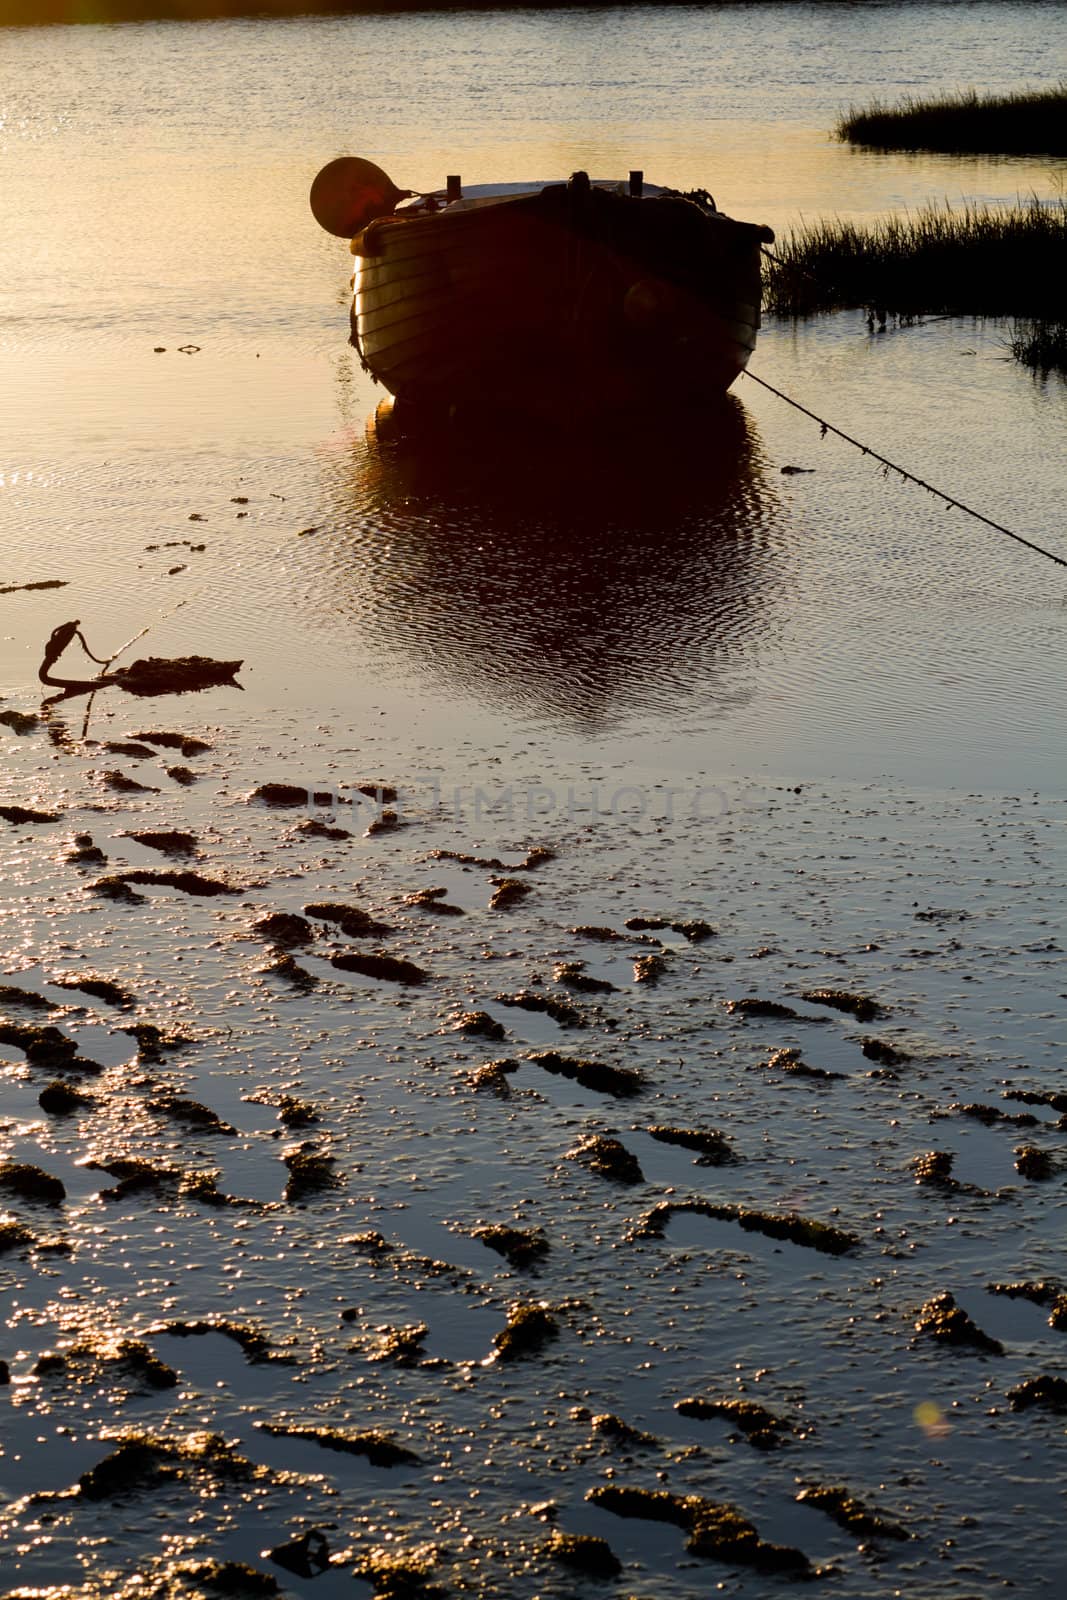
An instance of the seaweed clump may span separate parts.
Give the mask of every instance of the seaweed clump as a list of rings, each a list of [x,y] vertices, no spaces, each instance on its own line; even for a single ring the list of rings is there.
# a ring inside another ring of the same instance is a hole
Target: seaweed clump
[[[105,788],[117,793],[159,793],[158,787],[143,784],[116,769],[110,769],[94,774]]]
[[[781,1239],[828,1254],[841,1255],[859,1246],[862,1242],[859,1236],[825,1223],[804,1217],[795,1212],[777,1213],[761,1212],[730,1204],[719,1204],[703,1200],[660,1202],[648,1212],[631,1234],[632,1238],[661,1237],[673,1214],[680,1213],[704,1215],[715,1219],[735,1222],[744,1230],[758,1232],[775,1239]]]
[[[59,820],[59,813],[50,812],[16,805],[0,804],[0,817],[15,826],[27,824],[42,824],[54,822]]]
[[[648,1134],[657,1141],[693,1150],[699,1152],[697,1166],[718,1166],[738,1160],[736,1154],[726,1137],[719,1130],[710,1129],[702,1130],[663,1125],[655,1125],[647,1129]]]
[[[50,1012],[56,1009],[55,1003],[31,990],[27,990],[16,985],[0,984],[0,1005],[42,1013]]]
[[[1056,1330],[1067,1330],[1067,1290],[1062,1285],[1049,1281],[1021,1281],[1012,1283],[996,1282],[987,1285],[987,1292],[1015,1298],[1024,1298],[1038,1305],[1051,1308],[1048,1320],[1049,1326]]]
[[[84,1164],[90,1170],[102,1171],[118,1179],[116,1185],[100,1190],[99,1199],[110,1202],[117,1202],[136,1195],[149,1194],[163,1197],[180,1196],[210,1206],[254,1206],[256,1202],[243,1200],[221,1193],[217,1187],[218,1172],[185,1171],[175,1166],[134,1157],[121,1157],[110,1160],[90,1160]]]
[[[594,1487],[586,1496],[590,1502],[618,1515],[666,1522],[685,1529],[688,1533],[687,1548],[693,1554],[752,1567],[761,1571],[790,1572],[805,1576],[812,1571],[808,1558],[799,1549],[763,1541],[754,1525],[745,1518],[737,1508],[727,1503],[709,1501],[698,1495],[678,1495],[666,1490],[649,1491],[610,1484]]]
[[[615,992],[616,986],[609,981],[589,976],[584,970],[586,963],[579,960],[555,964],[553,971],[553,981],[581,993],[606,993]]]
[[[193,736],[164,731],[138,732],[130,737],[163,748],[178,750],[184,757],[188,758],[211,751],[213,747],[209,742]]]
[[[167,1033],[155,1024],[147,1022],[140,1022],[123,1028],[119,1030],[135,1039],[140,1059],[146,1062],[156,1062],[162,1060],[164,1052],[176,1050],[185,1046],[191,1042],[189,1038],[177,1033]]]
[[[616,1098],[630,1098],[642,1092],[647,1082],[640,1069],[622,1067],[580,1058],[565,1057],[552,1050],[532,1054],[529,1058],[532,1062],[551,1074],[561,1076],[595,1092],[604,1093]]]
[[[668,929],[682,935],[691,943],[700,943],[716,935],[716,929],[702,919],[696,918],[683,920],[660,917],[634,916],[626,920],[625,927],[632,931],[660,931]]]
[[[469,1036],[480,1036],[497,1042],[505,1037],[506,1031],[502,1023],[483,1010],[462,1012],[456,1016],[451,1025],[451,1031],[462,1033]]]
[[[984,1333],[948,1292],[943,1292],[926,1301],[918,1311],[914,1326],[917,1333],[929,1336],[938,1343],[971,1348],[987,1354],[1004,1355],[1003,1345],[996,1339]]]
[[[34,1163],[11,1161],[0,1162],[0,1190],[24,1201],[50,1205],[60,1204],[66,1197],[66,1190],[61,1180],[46,1172]]]
[[[917,1184],[939,1187],[946,1190],[957,1190],[960,1186],[951,1171],[955,1157],[953,1152],[932,1150],[914,1158],[910,1164]]]
[[[419,1464],[420,1458],[416,1453],[397,1443],[393,1434],[380,1430],[358,1431],[306,1424],[260,1422],[255,1425],[262,1431],[272,1436],[296,1439],[312,1443],[330,1451],[363,1457],[373,1465],[383,1467]]]
[[[249,802],[258,802],[270,808],[282,809],[308,805],[310,797],[307,787],[278,782],[269,782],[257,787],[248,797]]]
[[[136,660],[128,666],[115,669],[103,681],[112,683],[135,695],[152,696],[168,693],[181,693],[201,691],[210,687],[229,685],[235,686],[236,675],[243,663],[239,661],[223,661],[197,655],[179,658],[145,658]]]
[[[510,1097],[511,1090],[507,1077],[519,1070],[521,1063],[517,1060],[506,1058],[482,1064],[467,1075],[467,1081],[474,1089],[487,1089],[502,1098]]]
[[[356,1576],[373,1586],[375,1600],[444,1600],[445,1590],[430,1582],[439,1554],[436,1548],[428,1545],[406,1550],[397,1549],[392,1545],[372,1547],[363,1554],[356,1568]]]
[[[101,1171],[118,1180],[114,1185],[100,1191],[100,1199],[107,1201],[118,1201],[131,1196],[145,1193],[158,1194],[180,1191],[182,1174],[178,1168],[168,1164],[154,1163],[138,1157],[121,1157],[107,1160],[91,1159],[85,1163],[87,1170]]]
[[[1067,1411],[1067,1380],[1059,1376],[1042,1375],[1036,1378],[1027,1380],[1008,1391],[1012,1409],[1018,1411],[1037,1406],[1061,1413]]]
[[[809,1505],[826,1513],[840,1526],[857,1535],[907,1540],[911,1537],[907,1530],[866,1506],[843,1485],[821,1485],[813,1484],[802,1489],[796,1496],[797,1503]]]
[[[67,863],[77,865],[104,864],[108,860],[106,853],[99,847],[94,844],[91,834],[79,833],[73,836],[71,847],[64,853],[64,859]]]
[[[633,1426],[616,1414],[607,1412],[594,1414],[585,1406],[574,1406],[568,1414],[573,1421],[588,1421],[592,1434],[609,1443],[626,1449],[656,1447],[659,1442],[654,1436]]]
[[[368,1359],[378,1362],[391,1362],[399,1366],[414,1366],[424,1359],[423,1344],[429,1332],[428,1324],[421,1323],[390,1327],[383,1327],[378,1330],[379,1336],[368,1354]],[[386,1246],[384,1253],[388,1253],[394,1247]]]
[[[306,818],[297,827],[295,831],[304,836],[308,837],[335,840],[347,839],[352,837],[351,831],[340,826],[332,826],[318,818]]]
[[[529,988],[509,995],[499,994],[494,997],[496,1003],[506,1006],[547,1015],[561,1027],[582,1027],[586,1025],[586,1019],[579,1010],[568,1002],[556,996],[539,994]]]
[[[60,1350],[42,1353],[32,1369],[35,1376],[79,1383],[98,1382],[104,1377],[113,1376],[149,1389],[159,1390],[176,1387],[179,1375],[167,1364],[159,1359],[143,1340],[124,1338],[116,1341],[88,1339],[78,1341]]]
[[[557,1338],[559,1333],[559,1322],[546,1305],[538,1303],[516,1303],[509,1308],[507,1323],[493,1338],[495,1354],[491,1359],[507,1362],[540,1353],[548,1343]]]
[[[1033,1145],[1024,1145],[1015,1149],[1015,1167],[1021,1176],[1033,1181],[1045,1181],[1052,1177],[1055,1169],[1053,1160],[1049,1153]]]
[[[1037,1104],[1044,1105],[1061,1113],[1067,1113],[1067,1093],[1049,1091],[1013,1090],[1005,1090],[1003,1098],[1028,1104]]]
[[[333,902],[320,902],[305,906],[304,911],[307,917],[334,923],[347,937],[377,937],[387,935],[395,931],[391,925],[381,922],[361,908]]]
[[[402,904],[423,909],[435,914],[455,917],[465,915],[464,908],[445,899],[449,891],[445,887],[427,887],[404,895]]]
[[[776,1415],[757,1402],[738,1398],[710,1400],[698,1396],[676,1402],[675,1410],[682,1415],[703,1420],[713,1417],[723,1417],[730,1421],[753,1446],[764,1450],[776,1447],[784,1442],[787,1435],[796,1431],[792,1423]]]
[[[273,1577],[241,1561],[210,1559],[206,1561],[183,1562],[171,1569],[175,1575],[180,1575],[230,1600],[258,1600],[279,1595],[281,1591]]]
[[[520,902],[532,893],[530,885],[510,876],[493,876],[490,881],[496,886],[489,903],[490,909],[504,909]]]
[[[263,1469],[256,1469],[217,1433],[197,1432],[171,1439],[138,1432],[120,1435],[116,1448],[77,1479],[81,1498],[95,1502],[106,1501],[153,1488],[162,1481],[182,1477],[192,1470],[203,1469],[227,1481],[242,1481],[265,1475]]]
[[[575,1160],[600,1176],[628,1185],[640,1184],[646,1181],[638,1159],[618,1140],[610,1136],[589,1134],[585,1137],[571,1150],[566,1153],[565,1159]]]
[[[198,850],[198,841],[194,833],[178,830],[143,830],[141,831],[128,831],[126,836],[147,847],[171,857],[185,857],[194,856]]]
[[[217,1334],[226,1338],[237,1344],[250,1364],[282,1359],[272,1352],[269,1339],[261,1330],[249,1324],[239,1323],[220,1317],[201,1319],[175,1319],[154,1324],[146,1330],[149,1335],[163,1334],[178,1337],[194,1337]]]
[[[84,977],[52,978],[52,983],[57,987],[70,991],[81,992],[121,1009],[127,1009],[136,1003],[136,996],[115,981],[97,977],[88,976]]]
[[[871,997],[833,988],[817,988],[802,992],[800,998],[809,1003],[829,1007],[852,1015],[857,1021],[866,1022],[887,1016],[886,1010]]]
[[[867,1037],[862,1040],[860,1048],[863,1055],[880,1065],[890,1067],[905,1064],[913,1058],[909,1053],[889,1042],[872,1037]]]
[[[275,977],[290,984],[297,992],[306,994],[318,987],[320,981],[319,976],[300,964],[290,951],[282,951],[271,961],[257,970],[262,975]]]
[[[985,1126],[1006,1125],[1025,1127],[1034,1127],[1039,1125],[1040,1119],[1028,1113],[1011,1114],[1004,1112],[1001,1108],[982,1103],[963,1103],[955,1102],[949,1106],[947,1114],[961,1115],[980,1122]]]
[[[341,1180],[335,1169],[335,1161],[331,1155],[308,1144],[303,1144],[295,1149],[288,1151],[283,1158],[289,1174],[284,1193],[286,1200],[292,1202],[340,1185]]]
[[[22,713],[15,710],[6,710],[0,713],[0,724],[11,728],[12,732],[19,736],[24,736],[34,731],[40,723],[40,718],[33,714]],[[8,589],[0,589],[0,593],[13,592]]]
[[[29,1065],[46,1069],[98,1073],[102,1070],[97,1063],[79,1057],[77,1043],[52,1025],[18,1024],[0,1021],[0,1044],[12,1045],[22,1050]]]
[[[57,1077],[53,1083],[47,1083],[36,1099],[39,1107],[55,1117],[67,1117],[81,1106],[91,1106],[93,1099],[90,1094],[84,1094],[71,1083],[61,1083]]]
[[[173,1119],[192,1129],[205,1133],[227,1135],[234,1135],[237,1131],[233,1125],[223,1120],[213,1110],[192,1098],[175,1095],[164,1095],[148,1101],[147,1108],[155,1114]]]
[[[486,858],[467,853],[438,848],[433,849],[430,854],[433,858],[453,860],[466,865],[479,866],[499,872],[512,873],[522,871],[530,871],[556,858],[556,852],[547,846],[534,846],[529,848],[523,861],[510,865],[495,857]]]
[[[475,1228],[472,1236],[505,1258],[512,1267],[522,1270],[535,1266],[546,1258],[550,1251],[549,1241],[539,1229],[522,1229],[503,1224],[494,1224]]]
[[[803,1077],[816,1080],[830,1080],[841,1079],[847,1075],[839,1072],[812,1066],[802,1060],[801,1051],[793,1046],[774,1050],[765,1061],[760,1062],[759,1066],[768,1070],[779,1070],[794,1076]]]
[[[0,1256],[13,1252],[30,1248],[36,1243],[35,1235],[22,1224],[11,1218],[0,1217]]]
[[[746,1018],[796,1019],[798,1015],[794,1009],[779,1002],[749,996],[724,1002],[727,1011],[731,1014]]]
[[[431,975],[411,961],[380,953],[366,954],[345,951],[331,957],[331,964],[338,969],[385,981],[390,981],[409,986],[419,986],[425,983]]]
[[[251,924],[250,933],[271,945],[285,949],[312,944],[317,934],[305,918],[294,913],[275,912],[264,915]]]
[[[597,1536],[568,1534],[554,1528],[546,1545],[546,1552],[550,1558],[575,1571],[592,1576],[607,1578],[617,1576],[622,1570],[622,1565],[606,1540]]]
[[[320,1120],[318,1111],[311,1103],[289,1094],[282,1094],[275,1100],[262,1100],[258,1103],[272,1104],[276,1109],[280,1120],[286,1128],[301,1128],[315,1124]]]

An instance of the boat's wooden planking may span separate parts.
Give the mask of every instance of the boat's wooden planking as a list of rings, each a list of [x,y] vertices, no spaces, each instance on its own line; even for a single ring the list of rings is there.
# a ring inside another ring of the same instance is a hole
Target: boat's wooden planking
[[[448,402],[468,396],[553,410],[555,394],[582,388],[592,409],[634,405],[660,386],[699,400],[723,392],[745,366],[754,347],[759,323],[759,229],[714,216],[699,240],[699,264],[666,246],[658,255],[657,212],[648,210],[649,242],[638,260],[605,240],[566,226],[531,207],[509,203],[453,214],[384,218],[371,224],[353,244],[356,260],[353,332],[365,363],[393,394]]]

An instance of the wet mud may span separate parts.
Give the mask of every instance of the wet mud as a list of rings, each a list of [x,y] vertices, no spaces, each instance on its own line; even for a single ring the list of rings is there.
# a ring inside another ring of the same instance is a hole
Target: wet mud
[[[1009,1512],[989,1513],[981,1466],[1043,1442],[1064,1404],[1056,1369],[1067,1304],[1054,1224],[1066,1104],[1043,1028],[995,1010],[1004,987],[964,982],[1005,957],[973,917],[933,956],[914,956],[912,906],[889,904],[874,927],[820,880],[824,907],[813,930],[790,821],[760,823],[781,870],[753,894],[742,849],[726,844],[701,878],[689,835],[608,833],[595,849],[562,823],[550,848],[509,827],[476,834],[412,809],[392,836],[345,828],[293,826],[324,790],[311,778],[278,794],[254,769],[306,772],[273,727],[249,750],[214,716],[209,730],[115,736],[202,762],[198,784],[100,793],[92,748],[19,735],[30,803],[70,831],[15,825],[0,988],[1,1270],[38,1309],[3,1324],[12,1441],[28,1421],[47,1443],[32,1472],[8,1452],[14,1493],[0,1520],[19,1578],[74,1583],[99,1509],[122,1505],[131,1530],[107,1595],[154,1582],[178,1595],[277,1591],[342,1574],[383,1595],[448,1594],[583,1600],[607,1583],[684,1600],[705,1564],[745,1595],[834,1568],[863,1600],[888,1600],[902,1552],[952,1600],[967,1595],[971,1566],[997,1582]],[[842,813],[880,838],[889,801],[844,792],[823,808],[810,799],[806,867],[815,874]],[[974,827],[972,806],[943,802],[915,819],[927,842]],[[1036,837],[1006,803],[1000,848],[1011,877]],[[664,913],[620,914],[643,875],[672,881]],[[1032,962],[1010,981],[1007,1002],[1028,1019],[1047,974]],[[165,1543],[195,1501],[203,1516],[182,1553]],[[942,859],[909,837],[908,859],[936,883]],[[195,852],[196,867],[144,865],[159,849]],[[55,784],[41,783],[33,742],[59,754]],[[43,1511],[51,1518],[47,1559],[25,1537]],[[490,906],[491,892],[535,875],[536,890]],[[1017,948],[1029,942],[1025,911],[1003,912]],[[930,1492],[953,1450],[954,1488]],[[396,751],[383,744],[373,764],[399,771]]]

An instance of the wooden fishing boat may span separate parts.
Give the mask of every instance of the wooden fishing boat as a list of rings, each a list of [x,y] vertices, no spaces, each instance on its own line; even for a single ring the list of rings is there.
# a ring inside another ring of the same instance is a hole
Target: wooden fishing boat
[[[400,190],[373,164],[348,156],[323,167],[312,188],[312,210],[326,230],[350,238],[355,263],[350,337],[367,371],[398,399],[434,408],[471,407],[567,420],[634,410],[668,394],[673,408],[710,401],[724,392],[744,368],[753,350],[760,321],[760,246],[774,239],[770,229],[724,216],[705,191],[683,193],[645,183],[637,171],[625,181],[592,180],[578,171],[565,183],[512,183],[465,187],[453,177],[442,191],[425,194]]]

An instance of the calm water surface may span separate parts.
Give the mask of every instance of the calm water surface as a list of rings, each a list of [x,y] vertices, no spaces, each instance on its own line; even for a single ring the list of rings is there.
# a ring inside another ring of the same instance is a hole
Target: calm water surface
[[[617,1590],[652,1600],[780,1593],[783,1580],[690,1556],[678,1527],[612,1516],[585,1497],[608,1481],[735,1501],[766,1538],[798,1546],[861,1600],[1057,1595],[1062,1576],[1061,1418],[1009,1406],[1010,1387],[1063,1364],[1047,1306],[990,1293],[991,1281],[1063,1281],[1062,1024],[1065,574],[829,438],[758,386],[741,379],[711,437],[683,427],[608,442],[540,434],[413,447],[374,420],[380,396],[346,345],[348,254],[313,225],[305,195],[317,167],[342,151],[369,155],[405,186],[643,169],[653,181],[710,188],[721,208],[779,231],[820,214],[864,218],[929,202],[1063,195],[1065,162],[908,156],[848,150],[828,134],[848,104],[974,85],[981,92],[1059,82],[1067,52],[1061,4],[856,4],[511,12],[0,31],[0,628],[0,713],[41,714],[37,662],[51,628],[76,615],[99,656],[149,626],[141,651],[244,657],[243,694],[55,708],[35,724],[0,721],[0,801],[54,812],[54,824],[1,825],[0,978],[53,1003],[49,1013],[0,997],[0,1153],[63,1178],[62,1205],[4,1196],[26,1233],[4,1257],[0,1349],[16,1381],[0,1394],[0,1590],[61,1585],[80,1599],[200,1596],[207,1557],[247,1560],[299,1596],[369,1595],[351,1571],[374,1543],[418,1554],[454,1593],[563,1600],[609,1591],[546,1556],[547,1526],[607,1538],[626,1567]],[[859,314],[764,328],[752,370],[904,467],[1063,555],[1064,384],[1035,381],[1007,355],[1007,328],[948,319],[872,337]],[[345,938],[329,923],[297,961],[318,986],[306,994],[271,972],[253,917],[331,900],[362,904],[397,930],[381,944],[432,974],[425,987],[401,989],[332,966]],[[219,1431],[247,1463],[159,1456],[167,1486],[118,1501],[48,1500],[102,1459],[121,1427],[166,1437]],[[827,1256],[703,1215],[675,1215],[660,1240],[633,1231],[667,1197],[804,1214],[856,1233],[854,1254]],[[102,1071],[72,1075],[93,1098],[65,1119],[40,1108],[44,1082],[11,1029],[57,1022]],[[34,1371],[40,1353],[99,1334],[146,1337],[179,1380],[163,1392],[97,1348],[78,1382]],[[758,1398],[798,1430],[770,1453],[674,1409],[693,1393]],[[263,1420],[393,1431],[422,1461],[393,1469],[261,1432]],[[794,1497],[806,1482],[844,1483],[915,1536],[865,1544]],[[242,892],[210,900],[158,882],[128,906],[84,892],[98,872],[169,868],[221,875]],[[490,1362],[494,1339],[516,1299],[545,1299],[560,1325],[550,1350],[515,1367]],[[1005,1353],[912,1342],[917,1306],[946,1288]],[[524,1059],[546,1046],[644,1072],[644,1095],[620,1102]],[[539,841],[559,851],[511,911],[487,908],[500,868],[431,855],[440,848],[517,866]],[[627,917],[714,924],[704,944],[662,927],[660,986],[635,982]],[[329,835],[247,801],[269,779],[330,790]],[[489,1221],[544,1227],[553,1251],[531,1278],[472,1237]],[[326,1529],[338,1565],[314,1580],[291,1576],[261,1553],[311,1524]],[[232,1337],[160,1332],[163,1323],[216,1317],[259,1327],[288,1362],[249,1363]],[[614,1186],[572,1156],[587,1134],[616,1136],[640,1159],[643,1183]],[[177,760],[104,747],[175,728],[206,739],[189,788],[168,773]],[[336,1162],[337,1185],[287,1200],[284,1158],[304,1139]],[[721,1128],[740,1160],[710,1169],[649,1127]],[[368,838],[356,783],[395,782],[404,828]],[[156,1188],[116,1202],[96,1161],[152,1159]],[[868,1024],[800,996],[826,986],[875,994],[888,1014]],[[423,1364],[376,1361],[383,1329],[426,1323]],[[507,1098],[470,1087],[470,1070],[499,1055],[524,1058]],[[191,1036],[180,1051],[131,1057],[130,1018]],[[933,1147],[952,1155],[958,1187],[916,1186],[910,1162]],[[522,990],[572,999],[584,1028],[504,1003]],[[790,1002],[796,1017],[746,1021],[722,1002],[753,994]],[[200,855],[171,862],[133,834],[192,830]],[[117,979],[136,997],[127,1012],[55,980]],[[588,1421],[615,1411],[657,1442],[624,1449]],[[319,1121],[285,1130],[275,1112],[282,1093],[312,1101]],[[574,994],[552,970],[574,960],[614,990]],[[1014,1164],[1024,1142],[1048,1152],[1055,1176],[1032,1182]],[[451,1031],[474,1008],[506,1029],[503,1043]],[[174,1096],[205,1102],[232,1131],[183,1122]],[[804,1078],[767,1064],[785,1046],[834,1078]],[[207,1170],[241,1206],[205,1203],[188,1174]],[[66,846],[90,831],[110,866],[70,863]],[[440,888],[464,916],[434,915],[404,899]],[[1035,1122],[961,1116],[976,1102]],[[583,940],[585,925],[611,926],[618,943]],[[872,1037],[910,1058],[881,1067]]]
[[[639,492],[640,526],[629,528],[611,462],[592,463],[584,495],[549,493],[558,466],[549,441],[529,436],[498,483],[482,470],[385,460],[364,432],[378,396],[343,341],[348,255],[310,221],[305,190],[317,166],[340,151],[364,151],[409,185],[434,186],[448,170],[472,180],[642,166],[660,182],[710,186],[723,209],[784,229],[814,215],[868,216],[928,201],[1062,193],[1064,162],[880,155],[833,144],[827,130],[849,103],[971,84],[986,91],[1057,79],[1067,50],[1063,7],[1009,5],[757,7],[379,17],[5,32],[0,133],[7,223],[0,246],[5,582],[63,575],[99,639],[125,636],[187,595],[181,630],[214,648],[219,623],[250,660],[249,691],[272,694],[281,662],[290,691],[320,703],[324,657],[343,705],[364,694],[371,659],[376,698],[414,692],[436,721],[509,729],[516,708],[570,736],[566,690],[537,692],[544,655],[534,637],[560,586],[593,608],[614,546],[640,616],[612,624],[633,646],[601,656],[561,617],[556,666],[594,675],[587,714],[647,757],[650,728],[639,708],[672,702],[673,762],[688,762],[696,737],[705,760],[792,771],[889,772],[923,781],[1052,780],[1063,728],[1055,655],[1064,635],[1059,573],[912,490],[899,489],[750,383],[736,386],[747,438],[736,524],[701,502],[700,467],[658,502],[656,476]],[[1005,360],[1005,329],[952,322],[872,340],[856,317],[767,328],[754,370],[891,457],[1025,535],[1056,544],[1065,394]],[[5,670],[25,677],[55,602],[23,598],[5,609]],[[145,560],[144,545],[186,535],[194,512],[208,547],[172,578],[167,554]],[[430,597],[406,576],[420,539],[455,575]],[[649,544],[669,571],[646,591],[637,570]],[[465,598],[486,588],[493,590],[481,631]],[[677,587],[689,591],[687,641],[679,638]],[[743,619],[734,604],[734,585],[753,591]],[[788,464],[817,468],[812,477],[781,478]],[[250,505],[239,521],[230,497],[242,491]]]

